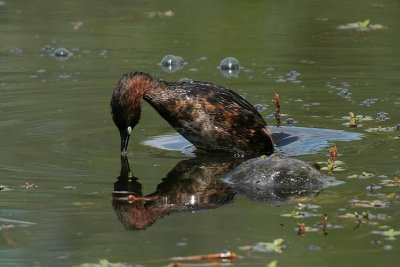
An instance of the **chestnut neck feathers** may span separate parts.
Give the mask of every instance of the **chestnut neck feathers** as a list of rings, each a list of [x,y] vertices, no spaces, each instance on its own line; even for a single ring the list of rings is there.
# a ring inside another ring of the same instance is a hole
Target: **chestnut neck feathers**
[[[124,75],[118,83],[113,93],[111,101],[112,116],[115,123],[120,131],[125,129],[130,125],[133,129],[140,119],[143,97],[150,91],[156,89],[165,87],[166,85],[162,80],[155,79],[148,74],[140,72],[131,72],[131,73]]]

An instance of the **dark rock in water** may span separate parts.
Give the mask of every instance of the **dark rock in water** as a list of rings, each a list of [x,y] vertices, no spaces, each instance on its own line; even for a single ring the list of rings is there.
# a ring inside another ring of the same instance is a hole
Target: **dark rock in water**
[[[301,197],[309,197],[315,195],[323,188],[332,183],[333,178],[326,176],[313,167],[303,161],[278,155],[273,155],[267,158],[257,158],[251,159],[241,164],[221,179],[233,187],[235,191],[251,200],[261,202],[273,204],[279,204],[288,201],[297,199]]]

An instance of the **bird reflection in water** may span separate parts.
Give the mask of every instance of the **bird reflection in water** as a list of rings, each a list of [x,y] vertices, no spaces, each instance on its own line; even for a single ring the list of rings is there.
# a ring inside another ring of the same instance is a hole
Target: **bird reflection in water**
[[[289,202],[302,201],[318,194],[321,189],[329,185],[327,178],[302,161],[281,156],[272,156],[266,159],[258,158],[247,160],[242,158],[222,157],[215,157],[208,155],[198,155],[193,158],[179,162],[167,175],[157,187],[154,193],[144,196],[142,192],[142,185],[138,182],[138,178],[133,176],[127,157],[122,154],[121,159],[121,173],[114,185],[113,199],[112,204],[119,220],[127,230],[144,230],[159,219],[174,212],[197,211],[216,208],[233,202],[237,194],[241,195],[250,200],[263,203],[278,205]],[[219,179],[223,177],[223,181]]]
[[[138,178],[133,176],[128,160],[126,156],[121,156],[121,171],[117,182],[115,182],[112,203],[119,220],[123,224],[127,230],[144,230],[159,219],[174,212],[195,211],[214,208],[231,203],[235,200],[236,192],[228,185],[218,179],[227,173],[243,161],[243,159],[199,157],[197,157],[179,162],[167,175],[157,187],[155,192],[145,196],[142,193],[142,185],[138,182]]]

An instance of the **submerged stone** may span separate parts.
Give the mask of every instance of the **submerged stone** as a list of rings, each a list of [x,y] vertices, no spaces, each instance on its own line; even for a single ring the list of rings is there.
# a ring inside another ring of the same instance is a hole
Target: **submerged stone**
[[[303,161],[274,154],[266,158],[257,158],[251,159],[241,164],[221,179],[230,185],[240,194],[254,201],[274,204],[278,204],[282,202],[289,201],[301,197],[313,196],[320,190],[333,182],[333,178],[326,176],[313,167]]]

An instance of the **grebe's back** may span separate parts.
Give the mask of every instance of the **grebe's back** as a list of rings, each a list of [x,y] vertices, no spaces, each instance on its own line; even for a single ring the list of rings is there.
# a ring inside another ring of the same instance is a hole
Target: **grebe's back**
[[[152,88],[147,91],[143,98],[154,107],[163,118],[178,132],[198,148],[208,151],[228,152],[249,155],[273,154],[274,149],[271,134],[269,129],[263,118],[252,105],[239,95],[231,90],[225,87],[209,83],[194,81],[196,82],[178,83],[166,83],[166,86],[162,88]]]

